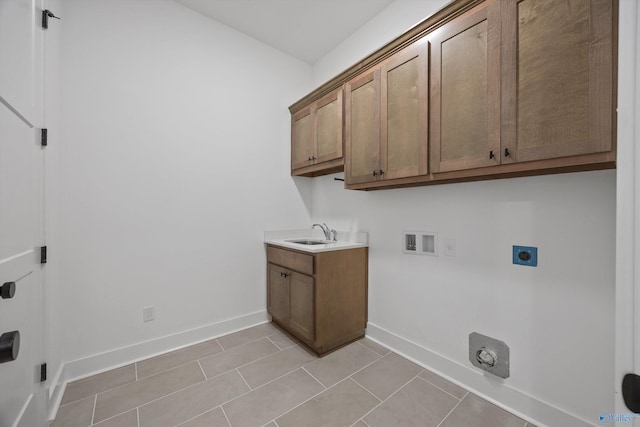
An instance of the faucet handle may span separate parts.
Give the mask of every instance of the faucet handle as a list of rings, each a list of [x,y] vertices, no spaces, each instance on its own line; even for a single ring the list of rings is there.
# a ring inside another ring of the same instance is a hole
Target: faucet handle
[[[337,241],[337,231],[334,229],[332,229],[330,230],[332,238],[331,240],[335,242]]]

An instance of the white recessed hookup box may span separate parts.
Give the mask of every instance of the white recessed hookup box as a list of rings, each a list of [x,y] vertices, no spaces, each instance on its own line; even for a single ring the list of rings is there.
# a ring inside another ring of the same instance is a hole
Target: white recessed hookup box
[[[403,244],[402,249],[403,253],[408,254],[438,256],[438,234],[434,232],[422,231],[405,231],[403,234]]]

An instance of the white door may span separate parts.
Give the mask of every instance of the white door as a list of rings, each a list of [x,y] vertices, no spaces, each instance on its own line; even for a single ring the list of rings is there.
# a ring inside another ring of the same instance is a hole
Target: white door
[[[0,286],[14,282],[16,291],[12,298],[0,298],[0,382],[0,427],[44,427],[46,423],[46,404],[44,388],[40,381],[40,366],[44,361],[44,326],[43,267],[40,263],[40,247],[43,243],[43,151],[39,143],[39,125],[42,120],[42,35],[38,20],[41,10],[41,0],[0,0]],[[19,352],[16,339],[12,348],[9,337],[16,338],[19,331]]]

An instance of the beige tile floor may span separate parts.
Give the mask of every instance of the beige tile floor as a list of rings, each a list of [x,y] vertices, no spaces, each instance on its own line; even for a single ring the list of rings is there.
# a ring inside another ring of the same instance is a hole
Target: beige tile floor
[[[462,388],[409,361],[366,338],[351,344],[322,358],[315,357],[293,341],[270,323],[258,326],[77,381],[68,384],[56,419],[51,423],[51,427],[157,427],[170,426],[193,427],[313,427],[317,426],[392,427],[400,426],[439,427],[535,427],[517,417],[468,392]]]

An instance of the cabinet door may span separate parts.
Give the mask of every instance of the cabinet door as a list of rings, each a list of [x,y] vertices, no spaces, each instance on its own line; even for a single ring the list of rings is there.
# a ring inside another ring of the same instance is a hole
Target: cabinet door
[[[316,158],[315,163],[319,163],[342,158],[343,135],[343,100],[342,87],[340,89],[319,100],[316,105],[315,120],[316,150]]]
[[[431,77],[431,166],[434,173],[498,165],[500,161],[500,4],[494,1],[490,1],[443,26],[431,40],[432,48]]]
[[[353,79],[345,85],[345,176],[346,184],[352,184],[377,180],[380,166],[380,68]]]
[[[428,170],[428,45],[427,39],[422,39],[394,55],[382,65],[381,78],[381,167],[384,179],[400,178],[427,174]]]
[[[315,336],[314,329],[315,324],[314,320],[315,316],[314,307],[314,281],[313,277],[308,276],[296,273],[291,273],[290,280],[290,313],[289,326],[292,331],[313,342]]]
[[[312,108],[308,107],[292,115],[292,126],[291,135],[292,139],[291,154],[291,166],[292,170],[312,165],[315,156],[314,151],[314,137]]]
[[[268,263],[268,313],[275,319],[286,325],[290,316],[290,273],[286,270],[278,266]]]
[[[502,11],[503,23],[502,101],[503,109],[502,143],[511,155],[504,159],[505,163],[528,161],[608,151],[612,149],[612,100],[613,82],[612,47],[613,9],[612,0],[505,0]]]

